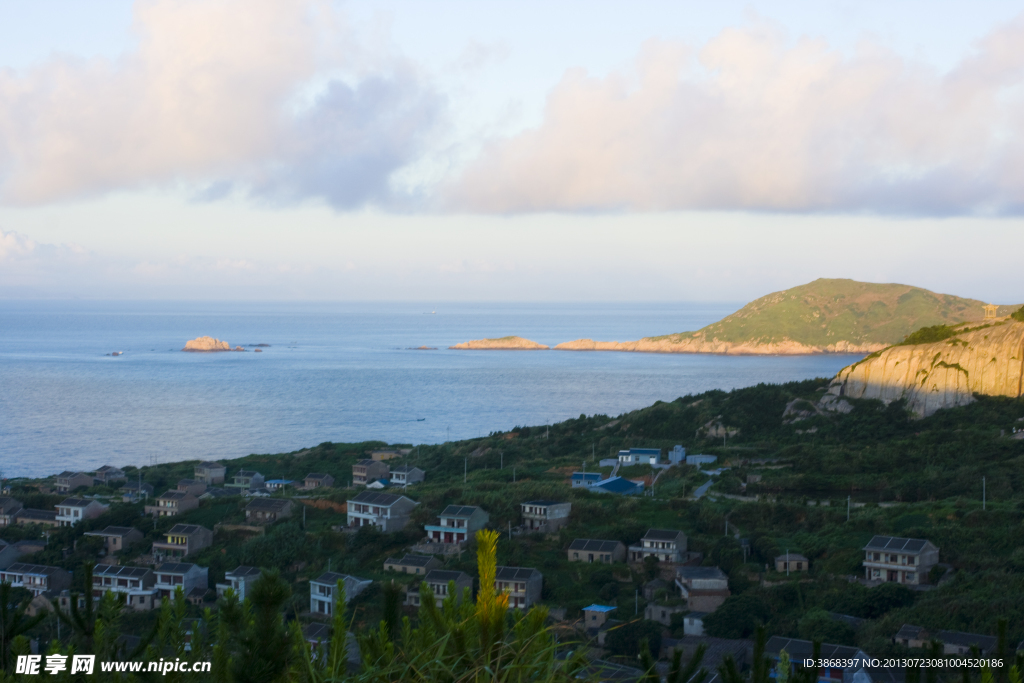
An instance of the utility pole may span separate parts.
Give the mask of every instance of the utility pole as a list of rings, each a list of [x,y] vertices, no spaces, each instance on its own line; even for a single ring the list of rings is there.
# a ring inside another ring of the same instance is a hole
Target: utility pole
[[[500,456],[500,469],[503,469],[503,451],[501,451],[499,452]]]
[[[592,461],[594,461],[596,456],[596,446],[594,442],[592,442]]]
[[[789,566],[790,568],[789,554],[789,550],[787,547],[786,554],[786,562],[787,578],[789,575],[790,571]]]
[[[511,523],[512,522],[508,521],[508,531],[509,539],[510,543],[512,539],[511,532]]]
[[[303,519],[302,528],[305,529],[306,527],[306,505],[303,504]]]
[[[464,460],[464,485],[467,481],[468,471],[468,458],[467,456]]]
[[[638,615],[638,589],[636,589],[635,594],[635,615]]]
[[[983,511],[986,510],[987,501],[986,498],[986,479],[983,475]]]
[[[515,469],[515,465],[513,468],[513,483],[515,483],[516,479]]]
[[[851,498],[851,496],[848,496],[847,516],[847,520],[845,521],[849,522],[850,518]]]

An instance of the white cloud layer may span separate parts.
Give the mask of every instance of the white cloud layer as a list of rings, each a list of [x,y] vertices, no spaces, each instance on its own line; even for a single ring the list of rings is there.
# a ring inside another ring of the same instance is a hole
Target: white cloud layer
[[[456,210],[506,213],[542,211],[732,209],[793,212],[818,211],[942,214],[1020,214],[1024,207],[1024,17],[991,33],[972,53],[946,74],[865,41],[853,55],[842,55],[820,40],[802,39],[792,42],[777,27],[763,23],[725,31],[695,53],[677,42],[649,42],[632,70],[594,78],[582,70],[569,70],[549,96],[541,126],[493,143],[444,192],[445,205]]]
[[[0,71],[0,198],[12,204],[38,204],[126,189],[181,185],[208,188],[197,196],[213,199],[239,189],[276,200],[323,199],[338,209],[393,200],[388,183],[391,173],[416,156],[424,135],[433,125],[443,101],[423,85],[411,68],[399,62],[366,57],[329,3],[316,0],[152,0],[134,6],[138,49],[115,60],[56,56],[24,72]]]

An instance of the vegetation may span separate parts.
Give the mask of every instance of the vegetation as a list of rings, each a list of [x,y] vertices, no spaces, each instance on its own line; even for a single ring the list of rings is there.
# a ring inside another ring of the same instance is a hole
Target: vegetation
[[[460,680],[496,661],[520,671],[500,680],[561,675],[551,662],[554,632],[542,616],[544,610],[498,618],[500,595],[412,610],[399,605],[400,592],[417,579],[383,572],[383,559],[401,554],[422,537],[422,524],[431,523],[447,504],[482,505],[495,532],[445,560],[445,569],[465,571],[486,587],[490,559],[500,565],[535,567],[544,574],[543,604],[567,611],[558,628],[580,638],[573,626],[582,607],[596,601],[617,607],[628,625],[610,634],[606,656],[636,666],[644,644],[656,655],[656,636],[681,636],[678,622],[666,632],[633,617],[647,602],[635,597],[659,567],[575,563],[567,561],[567,545],[575,538],[615,539],[634,544],[649,527],[682,529],[705,564],[719,566],[728,576],[732,596],[704,622],[708,633],[724,638],[756,638],[760,626],[768,634],[854,645],[875,656],[905,652],[891,637],[904,623],[994,635],[1002,618],[1012,645],[1024,639],[1024,441],[1012,437],[1024,425],[1024,400],[981,397],[973,404],[914,420],[899,403],[853,400],[850,414],[828,413],[817,405],[828,383],[825,379],[696,394],[614,417],[582,415],[549,427],[522,426],[476,439],[414,448],[397,462],[423,467],[428,480],[407,490],[419,503],[406,530],[388,535],[367,527],[350,534],[334,530],[346,517],[338,508],[358,491],[346,488],[353,463],[384,443],[324,444],[284,455],[254,455],[228,463],[230,470],[255,468],[267,477],[300,480],[310,471],[330,472],[340,485],[295,501],[296,513],[259,534],[218,530],[213,545],[193,558],[209,568],[211,585],[242,563],[267,569],[262,590],[248,604],[228,600],[196,607],[180,599],[158,613],[120,610],[108,598],[60,623],[50,614],[34,621],[13,608],[28,597],[9,590],[3,596],[5,633],[40,639],[43,649],[102,648],[116,656],[161,657],[185,637],[168,624],[198,618],[189,657],[202,655],[217,667],[215,680],[337,680],[346,667],[334,653],[310,658],[298,645],[298,627],[309,620],[308,582],[329,569],[375,580],[374,586],[351,599],[346,615],[337,615],[328,654],[345,650],[337,619],[356,635],[365,662],[413,680]],[[146,536],[141,544],[119,553],[122,564],[133,564],[175,522],[206,524],[243,521],[245,501],[237,497],[202,501],[201,507],[174,519],[142,517],[141,504],[113,503],[109,512],[75,526],[52,529],[46,550],[23,559],[75,570],[74,590],[90,586],[84,563],[94,560],[98,551],[82,533],[112,524],[137,527]],[[568,476],[585,461],[588,472],[622,448],[680,445],[719,457],[714,474],[685,465],[660,472],[653,495],[632,498],[595,494],[568,486]],[[934,588],[918,592],[890,584],[870,589],[854,579],[861,575],[862,547],[875,533],[926,538],[940,547],[941,564],[928,577]],[[569,525],[553,536],[517,532],[520,503],[545,498],[573,502]],[[192,472],[192,463],[173,463],[130,471],[161,491]],[[49,482],[12,481],[12,496],[43,508],[59,498],[44,491]],[[809,557],[811,570],[789,576],[775,572],[773,560],[787,550]],[[7,540],[38,536],[44,531],[22,526],[3,531]],[[696,501],[691,493],[711,478],[709,494]],[[118,643],[119,634],[134,634],[142,643]],[[18,637],[5,636],[6,647],[17,651]]]
[[[820,279],[813,282],[759,298],[727,317],[696,332],[685,332],[651,339],[679,341],[695,336],[727,342],[752,342],[765,343],[791,340],[811,346],[826,347],[841,341],[857,344],[896,344],[921,327],[939,328],[967,321],[976,321],[984,318],[983,302],[934,292],[906,285],[866,283],[842,279]],[[1000,306],[999,315],[1006,315],[1018,306]]]

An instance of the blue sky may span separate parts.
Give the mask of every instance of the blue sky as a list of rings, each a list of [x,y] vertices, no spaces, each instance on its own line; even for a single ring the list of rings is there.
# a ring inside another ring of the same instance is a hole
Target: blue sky
[[[233,0],[136,2],[0,2],[0,297],[479,300],[744,300],[823,276],[901,282],[1002,303],[1024,301],[1016,259],[1024,244],[1024,12],[1012,3],[874,2],[348,2]]]

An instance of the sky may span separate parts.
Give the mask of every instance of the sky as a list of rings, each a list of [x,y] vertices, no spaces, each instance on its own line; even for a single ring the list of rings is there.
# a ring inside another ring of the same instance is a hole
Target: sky
[[[998,303],[1024,302],[1018,255],[1024,248],[1024,13],[1018,2],[875,2],[589,2],[242,0],[48,0],[32,3],[0,0],[0,298],[505,301],[744,301],[824,276],[906,283]]]

